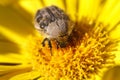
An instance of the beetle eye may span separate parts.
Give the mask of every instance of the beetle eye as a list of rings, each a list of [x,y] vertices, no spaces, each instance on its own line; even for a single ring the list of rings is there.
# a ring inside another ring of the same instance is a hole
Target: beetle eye
[[[45,23],[41,23],[40,26],[41,29],[44,29],[47,25]]]

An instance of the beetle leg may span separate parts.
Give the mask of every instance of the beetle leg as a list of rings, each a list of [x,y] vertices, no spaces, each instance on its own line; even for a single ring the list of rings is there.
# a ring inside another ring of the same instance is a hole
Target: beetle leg
[[[60,44],[56,39],[57,44],[56,45],[58,50]]]
[[[48,43],[50,50],[52,56],[52,45],[50,40],[48,38]]]
[[[42,45],[44,48],[45,44],[45,40],[46,42],[48,38],[46,38],[42,41]]]
[[[52,46],[51,41],[47,38],[45,38],[42,43],[43,48],[45,46],[45,42],[48,41],[48,45],[50,49],[51,54],[52,56]]]

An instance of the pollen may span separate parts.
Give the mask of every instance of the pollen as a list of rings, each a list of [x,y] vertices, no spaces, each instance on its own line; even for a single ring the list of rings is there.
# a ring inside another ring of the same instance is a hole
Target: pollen
[[[43,80],[83,80],[83,79],[87,80],[92,78],[94,74],[95,75],[96,75],[105,67],[107,67],[113,64],[114,64],[114,60],[115,56],[113,52],[115,49],[116,42],[110,38],[108,33],[105,29],[105,28],[104,24],[100,23],[94,23],[97,21],[91,21],[87,19],[83,19],[81,22],[77,22],[68,40],[68,45],[64,48],[56,48],[56,42],[53,41],[52,44],[53,48],[52,49],[52,53],[53,55],[50,54],[50,50],[47,44],[48,44],[46,41],[46,46],[44,47],[41,45],[43,38],[41,35],[34,36],[29,39],[28,49],[31,56],[31,62],[33,66],[33,69],[39,71],[40,76],[42,76],[38,79]]]

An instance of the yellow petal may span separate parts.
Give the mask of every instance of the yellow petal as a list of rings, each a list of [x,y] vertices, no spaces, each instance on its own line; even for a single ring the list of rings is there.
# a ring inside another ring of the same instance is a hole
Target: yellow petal
[[[79,4],[78,9],[78,21],[80,21],[83,17],[87,17],[91,19],[95,19],[98,14],[100,5],[100,2],[102,1],[98,0],[80,0],[78,4]]]
[[[41,0],[19,0],[21,1],[17,1],[19,2],[14,4],[14,8],[18,9],[16,10],[20,10],[24,9],[24,13],[25,11],[28,12],[31,16],[32,14],[32,18],[33,17],[37,10],[42,8],[43,6],[41,2],[39,1]],[[22,13],[25,15],[23,12]]]
[[[106,28],[109,30],[113,27],[114,27],[115,24],[118,23],[118,22],[120,18],[119,14],[120,12],[120,1],[118,0],[107,0],[107,1],[101,12],[98,14],[100,14],[98,18],[98,21],[102,22],[107,25],[108,23],[110,26]]]
[[[28,72],[17,75],[9,79],[12,80],[37,80],[35,79],[39,80],[37,79],[41,77],[39,74],[39,71],[30,71],[32,72]]]
[[[77,13],[77,9],[78,5],[77,4],[78,0],[66,0],[66,11],[67,13],[73,21],[76,21],[76,16],[77,18],[76,14],[77,15],[76,11]],[[71,7],[71,5],[72,5],[72,6]],[[73,6],[74,6],[74,7],[73,8]]]
[[[18,45],[12,42],[8,41],[6,41],[6,39],[1,40],[0,38],[0,53],[5,53],[3,54],[8,53],[19,53],[20,47],[19,49]]]
[[[112,31],[110,31],[110,36],[114,39],[120,39],[120,22],[119,24],[114,26]]]
[[[120,65],[117,65],[109,69],[105,72],[103,77],[102,80],[120,80]]]
[[[17,1],[15,0],[0,0],[0,5],[4,5],[5,6],[11,3]]]
[[[26,58],[26,56],[15,53],[11,53],[7,54],[4,54],[0,55],[0,62],[5,63],[16,63],[25,64],[29,63],[29,59]]]
[[[33,25],[29,22],[16,11],[12,8],[10,7],[4,7],[0,6],[0,34],[2,34],[4,36],[8,39],[16,43],[21,44],[19,43],[23,44],[25,39],[25,36],[26,38],[29,34],[33,34],[34,32]]]
[[[11,66],[11,68],[11,69],[4,71],[0,71],[0,80],[9,80],[10,77],[11,79],[11,77],[16,75],[22,73],[26,72],[31,71],[31,67],[26,65],[27,66]],[[0,65],[0,69],[2,69],[2,68]],[[6,67],[6,68],[10,68],[10,67]],[[6,66],[3,67],[4,69],[5,67]]]
[[[47,6],[55,5],[64,10],[65,10],[65,7],[63,3],[63,0],[43,0],[44,5]]]

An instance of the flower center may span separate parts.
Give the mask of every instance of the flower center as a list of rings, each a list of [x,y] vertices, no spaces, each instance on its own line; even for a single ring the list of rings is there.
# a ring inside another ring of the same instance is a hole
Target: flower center
[[[41,36],[36,36],[32,37],[30,41],[28,46],[30,47],[29,50],[32,57],[32,61],[33,67],[34,69],[39,71],[41,78],[48,80],[56,80],[60,79],[67,80],[80,80],[87,79],[91,78],[93,74],[97,74],[101,69],[114,63],[114,55],[112,52],[115,47],[112,46],[116,43],[111,39],[110,39],[107,33],[107,31],[105,31],[104,26],[103,24],[97,24],[94,20],[91,24],[89,20],[85,19],[75,25],[74,29],[68,40],[69,45],[64,48],[60,48],[58,50],[56,47],[56,43],[54,42],[52,42],[53,47],[52,50],[53,55],[51,56],[49,48],[47,45],[44,48],[41,44],[41,43],[43,39]]]

